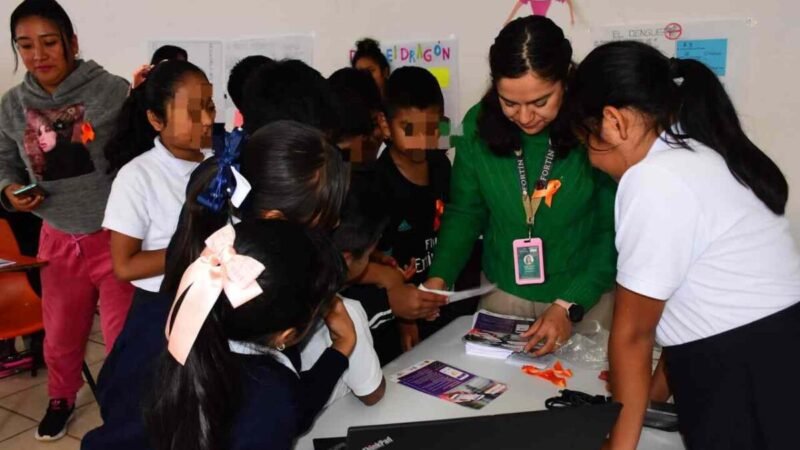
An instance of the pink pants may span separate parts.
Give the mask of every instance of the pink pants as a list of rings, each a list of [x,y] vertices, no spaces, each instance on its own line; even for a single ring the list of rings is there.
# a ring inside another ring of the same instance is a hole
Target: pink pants
[[[43,320],[45,331],[44,356],[48,369],[48,390],[50,398],[63,398],[74,400],[82,384],[81,369],[88,339],[99,299],[101,325],[107,354],[113,347],[114,342],[122,328],[132,301],[133,287],[130,283],[119,281],[113,274],[108,231],[104,230],[89,234],[73,235],[57,230],[45,222],[42,226],[38,256],[49,263],[41,269]]]

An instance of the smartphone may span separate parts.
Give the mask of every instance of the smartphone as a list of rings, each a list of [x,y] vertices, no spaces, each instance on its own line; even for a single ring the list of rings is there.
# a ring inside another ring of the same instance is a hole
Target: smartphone
[[[32,183],[17,190],[12,192],[14,196],[21,199],[35,196],[40,195],[44,197],[47,193],[36,183]]]

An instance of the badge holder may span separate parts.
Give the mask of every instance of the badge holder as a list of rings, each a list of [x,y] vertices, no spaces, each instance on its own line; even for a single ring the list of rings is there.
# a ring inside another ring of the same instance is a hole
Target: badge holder
[[[544,266],[543,243],[540,238],[529,238],[527,239],[518,239],[513,241],[514,260],[516,283],[520,285],[540,284],[545,281]]]

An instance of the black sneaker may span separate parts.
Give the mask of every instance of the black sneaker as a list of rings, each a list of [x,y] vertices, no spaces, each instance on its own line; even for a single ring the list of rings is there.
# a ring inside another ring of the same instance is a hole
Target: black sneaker
[[[52,441],[60,439],[65,436],[67,429],[67,424],[72,417],[75,407],[71,405],[67,399],[51,399],[45,416],[40,423],[34,438],[40,441]]]

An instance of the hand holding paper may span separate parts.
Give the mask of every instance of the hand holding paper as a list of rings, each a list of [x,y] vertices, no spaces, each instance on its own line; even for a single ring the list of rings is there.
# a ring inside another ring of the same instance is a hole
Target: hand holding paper
[[[491,284],[483,285],[472,289],[461,291],[449,291],[427,288],[423,283],[418,287],[422,291],[444,296],[447,297],[447,304],[483,295],[494,290],[497,285]]]

